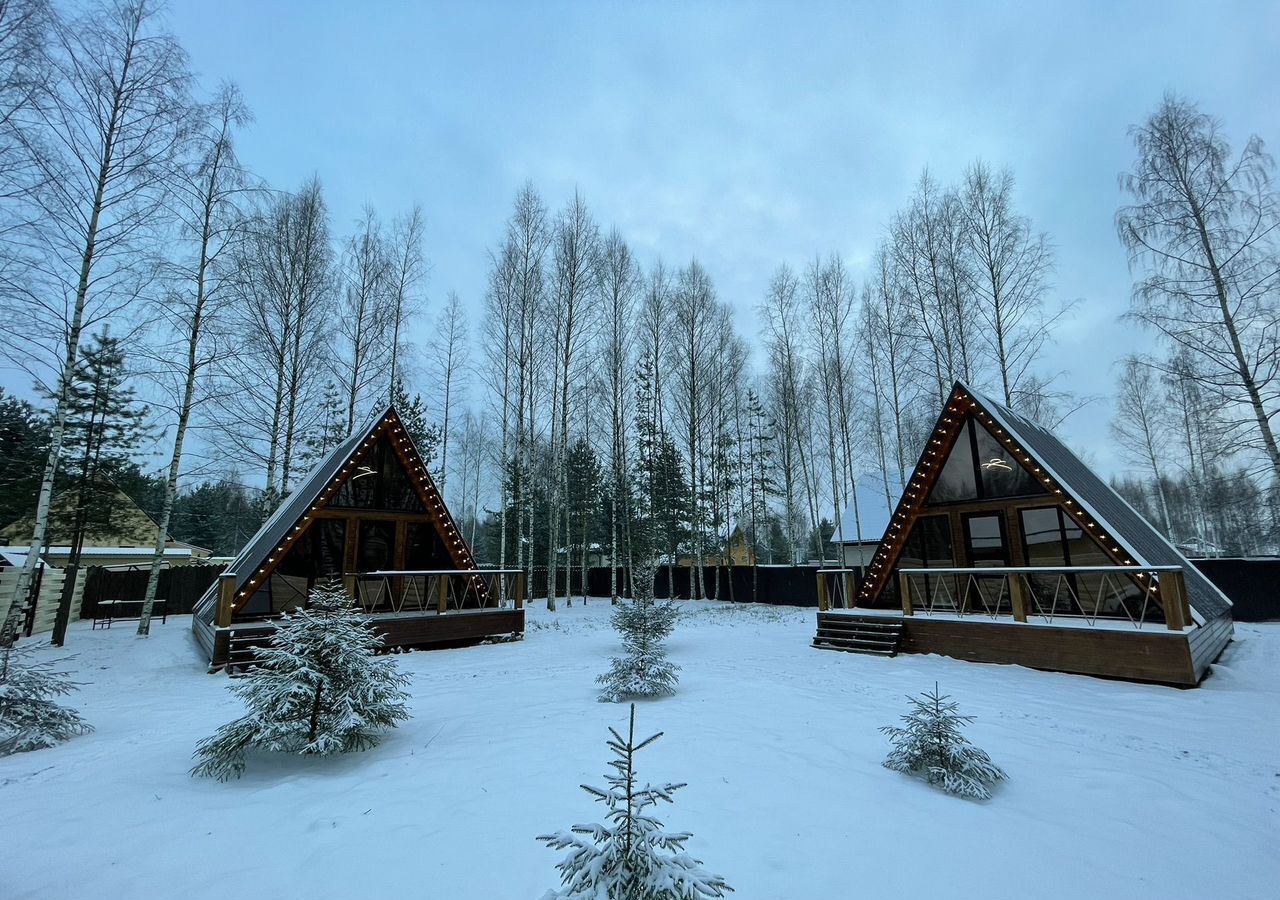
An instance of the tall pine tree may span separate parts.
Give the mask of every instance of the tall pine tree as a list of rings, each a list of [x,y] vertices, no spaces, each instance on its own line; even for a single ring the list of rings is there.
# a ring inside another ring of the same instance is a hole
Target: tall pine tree
[[[79,562],[87,536],[92,532],[110,533],[121,508],[116,498],[120,488],[111,477],[113,472],[137,469],[129,458],[146,435],[144,420],[148,410],[138,400],[129,384],[124,352],[120,341],[104,332],[94,336],[91,344],[83,347],[68,394],[66,427],[63,444],[62,495],[56,508],[69,511],[70,522],[62,523],[69,537],[69,554],[64,570],[64,582],[50,643],[62,647],[70,617]]]

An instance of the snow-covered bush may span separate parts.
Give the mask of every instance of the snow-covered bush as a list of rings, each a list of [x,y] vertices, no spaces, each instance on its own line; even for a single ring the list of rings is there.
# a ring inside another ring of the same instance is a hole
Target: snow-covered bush
[[[75,710],[59,705],[52,698],[68,694],[76,689],[67,672],[54,669],[52,660],[34,660],[30,648],[9,645],[0,649],[0,756],[49,747],[92,729]]]
[[[251,748],[302,754],[327,755],[367,749],[377,744],[382,730],[392,728],[409,716],[405,703],[409,696],[400,689],[409,679],[398,671],[393,657],[376,655],[383,641],[355,608],[339,583],[313,588],[306,608],[285,614],[274,631],[270,645],[257,651],[255,667],[230,687],[245,703],[250,711],[198,744],[192,774],[227,780],[243,774],[246,751]]]
[[[561,874],[562,888],[546,892],[542,900],[702,900],[722,897],[733,890],[724,879],[703,869],[701,861],[692,857],[683,847],[692,834],[667,832],[651,812],[660,802],[672,803],[672,795],[685,784],[646,785],[637,789],[633,755],[662,736],[661,732],[636,744],[634,735],[635,705],[631,705],[627,739],[611,727],[608,745],[616,757],[608,762],[614,772],[607,776],[608,788],[580,787],[608,809],[604,824],[574,825],[571,830],[537,837],[552,849],[570,851],[557,866]]]
[[[902,717],[904,727],[889,726],[879,729],[890,737],[893,747],[883,764],[890,769],[924,778],[948,793],[978,799],[987,799],[990,795],[990,786],[1008,776],[982,750],[974,746],[961,734],[960,729],[973,721],[973,717],[958,715],[958,704],[940,693],[936,684],[933,692],[923,692],[920,697],[908,697],[913,709]]]
[[[651,561],[637,561],[634,568],[633,587],[634,599],[620,602],[612,614],[612,624],[622,637],[625,655],[611,659],[611,669],[596,679],[603,687],[601,701],[612,702],[634,698],[649,698],[673,694],[678,680],[678,667],[666,658],[665,640],[675,627],[677,608],[671,601],[659,603],[654,599],[654,583],[655,569]]]

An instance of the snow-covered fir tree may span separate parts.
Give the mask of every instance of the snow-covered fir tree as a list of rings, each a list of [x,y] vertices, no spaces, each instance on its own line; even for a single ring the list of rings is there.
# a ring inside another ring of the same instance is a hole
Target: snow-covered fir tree
[[[677,615],[677,607],[670,601],[659,603],[654,599],[654,583],[655,569],[652,561],[637,559],[634,568],[633,589],[634,599],[621,601],[612,613],[612,624],[622,637],[626,655],[612,658],[610,670],[599,676],[597,682],[603,685],[602,702],[613,702],[633,698],[650,698],[674,694],[678,678],[678,667],[667,659],[665,641],[673,629]]]
[[[1008,776],[984,751],[972,745],[961,733],[961,728],[973,721],[973,717],[958,714],[958,704],[941,694],[936,684],[934,690],[909,699],[913,709],[902,717],[904,727],[888,726],[879,729],[890,737],[893,747],[883,764],[890,769],[923,778],[949,793],[976,799],[989,799],[991,786]]]
[[[71,737],[89,732],[93,728],[83,721],[78,712],[55,702],[53,698],[69,694],[76,689],[67,672],[55,669],[53,660],[35,660],[30,648],[13,646],[12,641],[4,641],[0,651],[0,756],[50,747]]]
[[[662,736],[660,732],[636,744],[635,737],[635,704],[631,705],[627,738],[610,728],[612,739],[607,742],[615,757],[609,763],[613,770],[604,789],[582,784],[581,788],[608,808],[604,823],[574,825],[570,830],[537,837],[552,849],[570,851],[557,866],[561,874],[561,888],[547,892],[542,900],[702,900],[722,897],[733,890],[722,877],[709,872],[684,847],[691,833],[665,831],[653,812],[660,802],[673,803],[672,795],[685,784],[670,783],[637,787],[633,756]]]
[[[273,633],[270,645],[257,651],[255,668],[230,687],[245,703],[250,711],[198,744],[193,775],[229,780],[243,774],[246,751],[252,748],[300,754],[328,755],[367,749],[377,744],[381,733],[409,717],[402,688],[409,678],[398,671],[393,657],[376,655],[383,640],[357,611],[340,584],[332,583],[312,589],[307,608],[285,614]]]

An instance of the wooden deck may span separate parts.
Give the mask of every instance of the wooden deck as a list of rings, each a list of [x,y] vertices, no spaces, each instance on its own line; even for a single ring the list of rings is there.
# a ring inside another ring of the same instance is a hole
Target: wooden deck
[[[899,653],[934,653],[968,661],[1016,664],[1038,669],[1185,686],[1196,686],[1232,636],[1231,621],[1226,617],[1180,633],[1157,628],[1121,629],[992,621],[981,617],[958,619],[886,615],[879,611],[847,611],[818,612],[819,632],[830,634],[832,629],[861,619],[873,627],[889,620],[902,625]]]
[[[524,633],[524,609],[486,609],[453,610],[447,613],[425,612],[369,615],[375,630],[382,635],[387,648],[410,647],[435,648],[467,645],[490,639],[519,639]],[[218,629],[196,620],[194,631],[198,642],[209,656],[211,669],[219,669],[228,665],[242,665],[251,661],[254,648],[268,643],[273,628],[267,621],[239,623]]]

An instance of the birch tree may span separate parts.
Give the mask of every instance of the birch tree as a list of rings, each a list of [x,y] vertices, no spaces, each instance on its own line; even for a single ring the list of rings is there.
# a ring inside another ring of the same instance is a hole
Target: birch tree
[[[332,355],[335,375],[344,392],[347,434],[354,430],[357,419],[357,409],[364,409],[368,399],[389,376],[397,322],[392,318],[397,307],[388,290],[392,285],[392,263],[376,212],[371,207],[365,206],[355,232],[346,242],[341,261],[341,279],[335,323],[339,341],[338,351]]]
[[[0,200],[5,200],[8,214],[18,213],[17,219],[20,223],[29,209],[16,210],[13,201],[23,198],[41,183],[37,154],[44,152],[39,140],[38,124],[40,117],[37,107],[49,81],[53,76],[50,55],[50,46],[54,15],[47,0],[0,0]],[[0,262],[0,275],[4,275],[10,261]]]
[[[673,387],[673,404],[684,432],[689,481],[690,550],[692,570],[690,590],[692,598],[705,598],[704,545],[706,534],[706,519],[704,503],[704,456],[708,448],[704,433],[712,340],[715,333],[716,295],[710,276],[695,258],[678,274],[672,300],[672,321],[677,338],[669,348],[669,358],[675,383]]]
[[[1123,360],[1115,400],[1115,413],[1110,426],[1111,435],[1128,461],[1138,466],[1152,478],[1153,488],[1159,503],[1159,511],[1165,536],[1173,540],[1172,526],[1162,461],[1163,449],[1168,441],[1168,422],[1164,417],[1165,410],[1158,383],[1153,376],[1151,366],[1139,358],[1129,357]]]
[[[190,248],[188,256],[173,261],[174,288],[158,311],[168,325],[162,359],[176,342],[186,348],[180,364],[172,367],[167,391],[176,401],[173,443],[152,559],[137,634],[147,635],[176,498],[187,432],[198,399],[197,390],[217,355],[228,348],[219,340],[220,318],[229,294],[226,268],[231,250],[245,233],[246,221],[240,207],[251,184],[235,153],[233,132],[248,123],[251,117],[237,87],[226,83],[203,112],[190,155],[175,186],[175,205],[180,221],[180,233]]]
[[[634,370],[632,349],[637,300],[644,284],[643,275],[629,248],[615,228],[605,241],[601,255],[601,290],[603,297],[602,353],[600,357],[607,399],[610,433],[608,506],[610,529],[610,592],[613,603],[618,601],[618,549],[621,541],[625,542],[628,571],[632,557],[630,535],[625,533],[631,520],[628,451],[628,429]]]
[[[423,251],[424,217],[421,208],[415,205],[408,213],[396,219],[392,227],[389,250],[389,333],[388,392],[392,391],[401,373],[402,342],[406,325],[421,309],[423,301],[420,291],[430,268]]]
[[[984,327],[980,331],[994,358],[1005,405],[1018,409],[1021,389],[1031,366],[1037,362],[1055,324],[1067,312],[1065,307],[1053,312],[1047,311],[1044,297],[1053,265],[1053,251],[1046,234],[1034,232],[1029,219],[1016,213],[1013,207],[1013,174],[1007,169],[994,173],[985,163],[975,162],[965,171],[961,209],[964,219],[967,250],[972,259],[971,281],[976,295],[978,315]]]
[[[288,492],[303,447],[303,439],[321,410],[315,400],[329,366],[333,275],[327,210],[318,180],[310,179],[297,194],[279,196],[255,219],[255,226],[237,248],[233,315],[237,352],[220,359],[220,377],[225,381],[217,401],[220,424],[232,450],[248,462],[264,467],[267,511]]]
[[[1118,232],[1129,252],[1131,265],[1141,276],[1134,289],[1130,317],[1157,332],[1170,346],[1189,352],[1197,361],[1200,384],[1223,404],[1241,409],[1244,415],[1232,436],[1238,444],[1261,452],[1273,479],[1280,479],[1280,449],[1272,422],[1280,409],[1280,217],[1272,180],[1275,165],[1256,136],[1248,139],[1239,155],[1233,155],[1219,122],[1185,99],[1168,94],[1155,112],[1132,132],[1138,157],[1131,171],[1121,177],[1121,185],[1134,201],[1117,213]]]
[[[558,548],[563,528],[565,555],[565,600],[570,603],[567,519],[562,505],[566,492],[566,459],[569,442],[569,414],[570,386],[579,378],[580,354],[590,338],[598,306],[600,238],[598,228],[577,191],[558,218],[553,233],[553,257],[554,289],[550,299],[550,317],[555,343],[552,372],[551,421],[550,447],[552,468],[548,493],[548,609],[555,610],[555,575],[558,559]]]
[[[185,139],[190,108],[187,60],[174,37],[161,29],[149,3],[105,2],[57,24],[53,31],[53,71],[32,107],[34,141],[50,150],[34,155],[40,188],[31,195],[33,225],[22,239],[29,253],[39,255],[41,275],[4,314],[6,352],[26,368],[34,356],[51,363],[40,380],[54,400],[53,429],[36,508],[29,554],[16,584],[13,611],[24,605],[44,542],[53,488],[65,431],[69,391],[84,329],[115,319],[132,307],[152,275],[147,243],[164,223],[177,160]]]
[[[449,473],[449,450],[451,433],[457,427],[454,412],[459,403],[465,403],[469,376],[469,329],[466,311],[456,292],[451,291],[445,305],[437,317],[429,344],[432,360],[433,380],[439,391],[438,411],[442,419],[441,432],[441,492],[445,490]]]
[[[519,413],[515,404],[517,372],[516,355],[519,339],[517,327],[517,303],[518,259],[515,247],[509,236],[497,253],[491,253],[485,304],[487,329],[489,333],[489,363],[485,370],[500,433],[496,463],[499,498],[499,532],[498,563],[500,568],[507,568],[508,511],[514,507],[513,480],[515,469],[512,445],[513,420]]]

